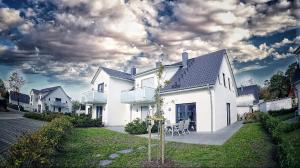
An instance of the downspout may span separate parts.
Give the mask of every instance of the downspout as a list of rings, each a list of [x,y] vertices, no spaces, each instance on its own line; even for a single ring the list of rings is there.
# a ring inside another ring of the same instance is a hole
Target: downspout
[[[211,133],[213,133],[213,123],[214,125],[213,120],[213,116],[214,118],[213,114],[213,110],[212,97],[211,89],[209,83],[207,86],[209,92],[210,98],[210,103],[211,109],[210,107],[211,113]]]

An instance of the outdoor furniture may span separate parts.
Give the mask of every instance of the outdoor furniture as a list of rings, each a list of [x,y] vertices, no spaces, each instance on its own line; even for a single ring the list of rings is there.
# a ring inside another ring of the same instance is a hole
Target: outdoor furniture
[[[175,126],[173,132],[179,134],[177,135],[181,136],[179,135],[184,133],[184,122],[183,121],[179,121],[179,124]]]
[[[171,127],[173,127],[170,122],[170,120],[166,120],[165,125],[165,134],[169,134],[167,133],[173,134],[173,128]]]
[[[185,120],[184,123],[183,129],[183,133],[186,134],[186,133],[190,134],[189,129],[190,120]]]

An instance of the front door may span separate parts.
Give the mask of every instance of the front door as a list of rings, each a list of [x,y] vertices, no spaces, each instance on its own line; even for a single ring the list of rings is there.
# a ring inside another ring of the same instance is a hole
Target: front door
[[[180,121],[189,120],[190,122],[189,126],[190,130],[196,131],[196,103],[186,103],[184,104],[176,104],[176,123],[178,123]]]
[[[227,103],[227,125],[230,125],[231,123],[231,118],[230,115],[231,117],[230,110],[230,103]]]
[[[141,120],[144,121],[145,121],[147,116],[149,112],[149,107],[147,106],[141,106]]]
[[[102,120],[102,106],[96,106],[96,116],[97,120],[98,118]]]

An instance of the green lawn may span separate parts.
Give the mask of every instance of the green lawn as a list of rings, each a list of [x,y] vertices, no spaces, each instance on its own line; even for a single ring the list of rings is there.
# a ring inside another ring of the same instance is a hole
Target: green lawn
[[[274,147],[270,141],[270,139],[266,134],[258,123],[247,124],[226,143],[221,146],[196,145],[170,142],[166,146],[166,158],[175,162],[181,166],[200,167],[275,167],[277,166],[272,156],[274,155]],[[97,167],[100,160],[107,159],[110,154],[122,149],[133,148],[135,152],[125,155],[121,155],[118,159],[113,160],[112,167],[139,167],[142,161],[147,159],[147,151],[146,149],[138,151],[137,148],[147,144],[147,139],[125,134],[123,134],[107,130],[103,128],[85,128],[87,129],[76,128],[66,142],[64,148],[61,153],[57,154],[53,161],[57,167]],[[102,155],[100,157],[96,157],[97,153]],[[153,154],[156,152],[154,148]]]
[[[287,133],[286,132],[283,136],[283,140],[285,141],[288,141],[294,148],[295,153],[290,153],[295,156],[293,157],[295,158],[299,158],[300,154],[300,129],[297,129],[291,132]],[[299,159],[295,161],[299,161],[296,163],[299,167],[300,165],[300,160]]]

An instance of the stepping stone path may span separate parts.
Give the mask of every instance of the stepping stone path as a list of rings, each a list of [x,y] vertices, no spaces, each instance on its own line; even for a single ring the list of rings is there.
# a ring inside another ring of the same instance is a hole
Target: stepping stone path
[[[99,163],[100,166],[107,166],[112,163],[112,160],[101,160]]]
[[[126,149],[124,150],[118,151],[118,153],[125,154],[131,153],[133,150],[131,149]]]
[[[110,159],[114,159],[119,157],[119,154],[113,153],[115,154],[111,154],[109,157]]]
[[[119,153],[120,154],[128,154],[134,151],[132,150],[134,149],[127,149],[123,150],[117,151],[117,153],[114,153],[109,155],[109,159],[114,159],[120,157]],[[110,165],[112,162],[112,160],[100,160],[99,165],[100,167],[104,167]],[[139,150],[146,149],[146,147],[145,146],[141,146],[136,149]],[[157,144],[153,144],[151,145],[152,147],[157,146]],[[96,157],[100,157],[101,155],[102,154],[97,154]]]

